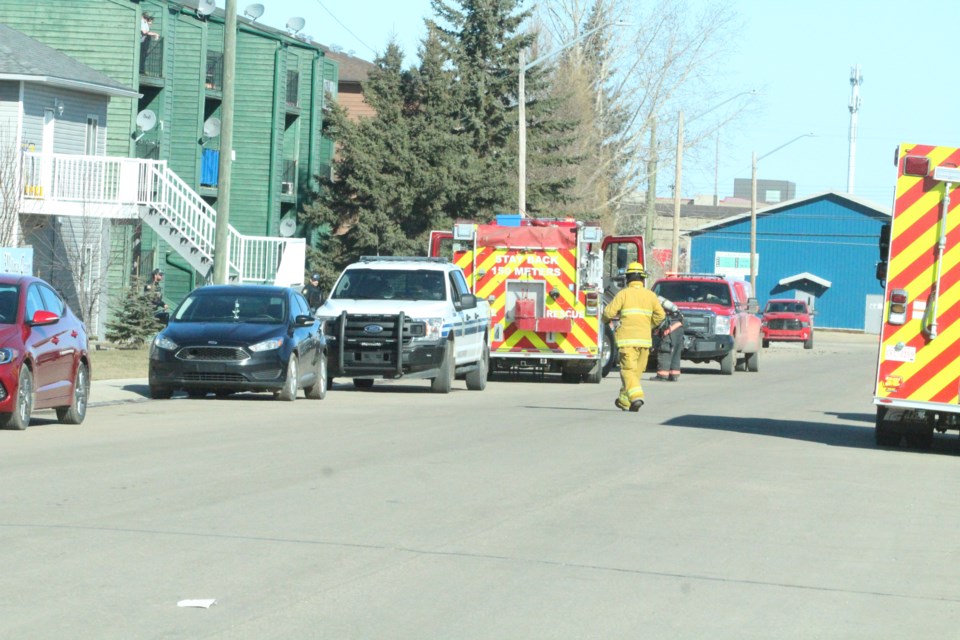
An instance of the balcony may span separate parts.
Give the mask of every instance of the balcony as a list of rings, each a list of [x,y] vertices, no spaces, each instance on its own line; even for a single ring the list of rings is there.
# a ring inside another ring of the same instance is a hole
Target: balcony
[[[285,100],[287,109],[299,110],[299,72],[295,71],[288,71],[287,76],[286,93]]]
[[[281,192],[280,190],[281,199],[285,201],[294,201],[296,198],[296,188],[297,162],[294,160],[283,160],[283,169],[281,181]]]
[[[206,60],[205,86],[208,91],[222,92],[223,83],[223,54],[216,52],[208,52]]]
[[[218,179],[219,175],[219,150],[206,148],[202,150],[201,165],[201,173],[200,186],[203,188],[217,189],[219,183]]]
[[[140,69],[139,69],[141,76],[159,79],[163,78],[163,38],[154,39],[149,37],[141,43]]]

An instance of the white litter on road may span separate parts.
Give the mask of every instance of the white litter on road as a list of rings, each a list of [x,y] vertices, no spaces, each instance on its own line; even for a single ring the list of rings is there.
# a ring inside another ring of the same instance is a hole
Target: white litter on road
[[[177,607],[187,607],[208,608],[216,603],[216,599],[186,599],[178,602]]]

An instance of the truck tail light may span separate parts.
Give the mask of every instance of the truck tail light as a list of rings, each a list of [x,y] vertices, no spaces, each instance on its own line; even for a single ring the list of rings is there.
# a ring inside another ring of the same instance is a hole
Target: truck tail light
[[[907,291],[903,289],[896,289],[891,291],[888,318],[889,323],[895,325],[903,325],[906,321],[908,297]]]
[[[599,292],[595,291],[589,291],[585,293],[585,300],[586,310],[588,314],[592,314],[597,312],[599,304]]]
[[[920,156],[905,156],[903,172],[906,175],[921,177],[926,177],[930,171],[930,160],[928,157]]]

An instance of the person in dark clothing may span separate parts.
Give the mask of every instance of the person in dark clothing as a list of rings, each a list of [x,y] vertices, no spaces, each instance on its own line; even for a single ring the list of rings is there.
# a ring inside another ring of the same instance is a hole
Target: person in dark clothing
[[[666,313],[666,318],[658,328],[659,340],[657,363],[657,374],[654,380],[671,381],[678,381],[681,370],[681,357],[684,339],[683,315],[678,307],[670,301],[660,296],[660,301]]]
[[[163,271],[159,269],[154,269],[151,273],[150,281],[144,287],[144,293],[150,300],[153,305],[156,313],[168,310],[168,306],[163,300],[161,287],[164,275]]]
[[[319,286],[320,275],[317,273],[312,273],[308,284],[304,286],[301,292],[306,299],[311,310],[314,311],[323,304],[323,293]]]

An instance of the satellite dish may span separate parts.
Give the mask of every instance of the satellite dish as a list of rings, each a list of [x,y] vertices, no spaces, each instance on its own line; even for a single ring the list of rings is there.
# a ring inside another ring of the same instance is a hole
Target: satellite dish
[[[221,123],[220,119],[213,116],[211,116],[203,123],[203,134],[205,138],[213,138],[219,136],[221,129]]]
[[[244,15],[252,21],[256,20],[263,15],[265,9],[263,4],[258,3],[249,5],[244,9]]]
[[[216,4],[215,0],[198,0],[197,13],[199,16],[204,17],[211,15],[216,9]]]
[[[286,24],[286,28],[293,33],[297,33],[303,29],[305,25],[305,19],[301,17],[293,17],[288,20]]]
[[[296,220],[292,217],[288,217],[281,219],[279,226],[279,234],[283,237],[290,237],[295,234],[297,225]]]
[[[152,130],[157,125],[157,116],[154,111],[148,109],[144,109],[137,114],[136,119],[136,124],[139,129],[144,132]]]

